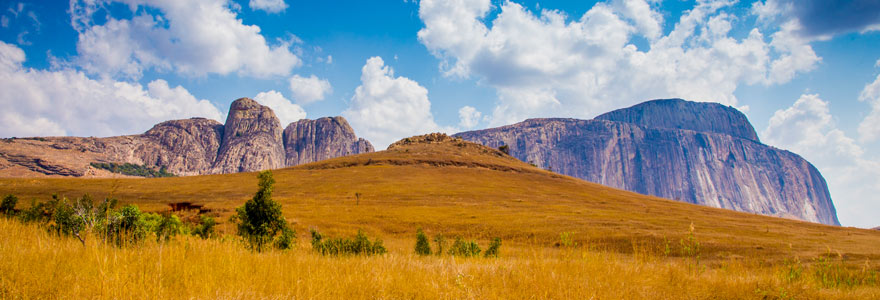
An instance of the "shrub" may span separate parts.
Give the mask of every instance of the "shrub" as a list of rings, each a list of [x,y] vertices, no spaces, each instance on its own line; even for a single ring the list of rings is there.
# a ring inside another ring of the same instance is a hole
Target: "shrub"
[[[458,236],[449,250],[449,254],[455,256],[460,256],[464,257],[477,256],[480,254],[481,250],[478,245],[474,240],[469,241],[465,241]]]
[[[296,234],[295,230],[289,228],[285,228],[281,230],[281,234],[275,242],[274,245],[276,249],[282,250],[286,250],[291,248],[295,244],[296,238]]]
[[[45,217],[44,212],[44,204],[36,202],[36,200],[32,200],[30,208],[22,210],[18,217],[23,223],[36,222],[43,221]]]
[[[203,216],[199,215],[200,221],[198,225],[193,229],[192,234],[200,237],[203,239],[207,239],[213,237],[215,234],[215,227],[217,223],[212,217],[207,216]]]
[[[439,233],[434,237],[434,241],[437,246],[436,256],[437,255],[442,255],[444,249],[445,243],[445,237],[440,233]]]
[[[157,242],[168,241],[173,237],[181,233],[183,229],[183,223],[176,215],[170,214],[161,215],[153,213],[145,213],[143,216],[146,231],[153,232],[156,236]]]
[[[262,251],[266,245],[270,244],[277,234],[283,232],[287,227],[287,223],[283,218],[281,205],[272,200],[271,196],[275,180],[273,179],[271,171],[263,171],[258,175],[259,181],[259,189],[252,199],[248,201],[242,206],[236,209],[236,215],[233,216],[233,222],[237,223],[238,234],[246,241],[250,249],[258,251]]]
[[[174,177],[175,175],[168,172],[166,167],[162,166],[158,171],[145,165],[139,165],[128,163],[121,164],[113,163],[100,163],[94,162],[89,165],[95,168],[104,169],[109,171],[115,173],[133,176],[148,177]]]
[[[4,214],[8,216],[13,216],[15,213],[15,207],[18,201],[17,197],[11,194],[9,194],[3,198],[2,202],[0,202],[0,213]]]
[[[367,236],[360,229],[354,238],[341,238],[325,239],[316,229],[311,229],[312,239],[312,244],[313,250],[323,255],[368,255],[383,254],[387,252],[381,240],[377,238],[371,243]]]
[[[492,241],[489,246],[486,250],[484,254],[485,257],[498,257],[499,251],[499,249],[501,245],[501,239],[496,237]]]
[[[509,155],[509,146],[507,145],[503,145],[499,147],[498,146],[498,150],[507,155]]]
[[[424,233],[420,227],[417,231],[416,238],[415,253],[422,256],[431,255],[431,250],[429,242],[427,237]]]

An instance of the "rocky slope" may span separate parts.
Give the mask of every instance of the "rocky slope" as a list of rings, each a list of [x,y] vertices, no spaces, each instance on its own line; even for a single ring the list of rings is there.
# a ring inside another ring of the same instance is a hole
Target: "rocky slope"
[[[290,124],[289,131],[283,131],[279,121],[272,110],[248,98],[242,98],[233,102],[225,126],[217,121],[200,118],[167,121],[156,125],[144,134],[103,138],[57,137],[14,139],[3,139],[0,143],[0,177],[84,176],[89,177],[119,176],[105,170],[93,168],[90,164],[96,162],[131,163],[157,169],[164,167],[170,172],[177,175],[192,175],[226,173],[261,170],[296,165],[329,158],[373,151],[372,145],[367,141],[356,137],[352,129],[342,117],[324,118],[317,120],[302,120]]]
[[[825,180],[814,166],[796,154],[761,144],[744,115],[734,109],[716,104],[688,102],[675,99],[650,101],[633,107],[608,113],[593,120],[559,119],[533,119],[503,127],[460,133],[455,136],[492,147],[508,145],[510,154],[524,161],[564,174],[594,182],[635,192],[703,205],[829,224],[839,224]]]
[[[367,141],[356,137],[352,128],[344,118],[338,117],[326,117],[315,120],[304,119],[290,124],[283,131],[284,150],[286,154],[286,165],[296,165],[323,160],[336,157],[368,152],[373,152],[375,148]]]

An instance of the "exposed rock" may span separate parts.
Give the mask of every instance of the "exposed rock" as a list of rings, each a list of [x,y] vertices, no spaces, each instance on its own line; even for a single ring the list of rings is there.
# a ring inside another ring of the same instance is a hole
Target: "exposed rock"
[[[642,126],[656,128],[683,129],[705,132],[720,133],[755,141],[759,141],[756,132],[744,114],[732,107],[716,103],[703,103],[687,101],[680,99],[664,99],[648,101],[631,107],[608,112],[597,117],[594,119],[630,123]]]
[[[231,106],[226,122],[223,139],[214,166],[214,173],[228,173],[254,171],[277,168],[285,166],[285,157],[280,122],[271,109],[248,98],[241,98],[234,101]]]
[[[283,132],[284,149],[286,156],[286,166],[293,166],[337,157],[369,152],[373,152],[374,148],[370,143],[362,138],[357,138],[352,128],[344,118],[339,116],[320,118],[316,120],[303,119],[289,124]]]
[[[291,124],[287,134],[282,134],[280,123],[270,108],[260,105],[254,100],[243,98],[232,103],[226,126],[216,121],[202,118],[168,121],[158,124],[143,134],[102,138],[58,137],[7,139],[0,140],[0,177],[80,176],[91,177],[121,176],[90,167],[91,162],[126,163],[141,165],[158,170],[163,167],[175,175],[191,175],[253,171],[283,167],[341,156],[374,151],[372,145],[366,140],[357,138],[343,117],[323,118],[314,121],[304,120]],[[289,142],[286,150],[284,140]]]
[[[738,116],[725,116],[716,109],[720,106],[713,104],[689,103],[682,105],[679,101],[666,101],[671,107],[643,109],[648,106],[634,106],[642,112],[617,111],[602,118],[627,119],[628,123],[603,120],[533,119],[503,127],[460,133],[456,136],[492,147],[508,145],[512,156],[559,173],[626,190],[698,204],[835,225],[839,224],[824,178],[811,164],[796,154],[760,144],[749,124],[745,131],[743,124],[711,124],[706,132],[694,131],[707,122],[699,121],[699,107],[706,107],[708,117],[719,123],[729,119],[740,123]],[[678,122],[666,121],[660,116],[649,116],[650,111],[661,113]],[[659,120],[661,127],[639,126],[653,120]],[[677,116],[672,107],[686,107],[683,116]],[[649,105],[661,105],[665,102],[654,101]]]

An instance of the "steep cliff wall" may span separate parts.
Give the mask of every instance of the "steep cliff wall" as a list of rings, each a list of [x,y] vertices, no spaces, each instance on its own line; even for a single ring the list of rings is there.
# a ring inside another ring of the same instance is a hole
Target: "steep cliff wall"
[[[232,102],[224,129],[224,135],[213,168],[213,173],[228,173],[254,171],[284,167],[285,157],[280,122],[271,109],[248,98],[242,98]]]
[[[694,131],[701,120],[682,122],[690,129],[676,129],[676,122],[662,121],[660,127],[637,126],[661,117],[655,116],[631,117],[639,114],[623,111],[603,118],[623,119],[633,122],[619,122],[604,120],[548,119],[533,119],[504,127],[460,133],[455,136],[492,147],[508,145],[512,156],[554,171],[605,185],[650,195],[710,206],[829,224],[839,224],[824,178],[811,164],[796,154],[760,144],[755,136],[742,128],[752,129],[741,124],[713,124],[707,132]],[[689,110],[680,120],[688,120],[688,114],[699,114],[699,110],[688,104]],[[738,118],[709,113],[716,120],[734,120]],[[674,109],[668,108],[654,111],[666,111],[676,121]],[[716,108],[711,105],[707,109],[712,110]]]
[[[283,133],[283,138],[286,157],[286,165],[290,166],[313,162],[336,157],[369,152],[373,152],[374,148],[369,141],[356,137],[352,128],[344,118],[339,116],[320,118],[316,120],[305,119],[289,124]]]

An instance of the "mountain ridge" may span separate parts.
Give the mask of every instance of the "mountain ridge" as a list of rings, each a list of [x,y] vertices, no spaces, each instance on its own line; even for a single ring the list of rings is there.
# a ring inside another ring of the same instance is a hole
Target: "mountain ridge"
[[[500,127],[459,133],[454,136],[493,147],[508,146],[511,155],[523,161],[567,175],[593,182],[634,192],[697,204],[834,225],[840,225],[825,181],[816,168],[796,154],[761,144],[744,115],[734,109],[717,104],[706,104],[675,99],[646,102],[589,120],[562,118],[529,119],[519,123]],[[675,107],[688,107],[682,116],[670,116],[657,127],[647,126],[646,120],[660,119],[664,116],[637,117],[647,111],[675,114]],[[644,110],[645,106],[671,104],[672,108]],[[708,131],[698,131],[700,124],[712,124]],[[708,112],[699,115],[699,107],[703,107]],[[721,124],[726,119],[737,124]],[[700,115],[705,115],[707,120],[698,119]],[[634,108],[635,112],[625,111]]]

